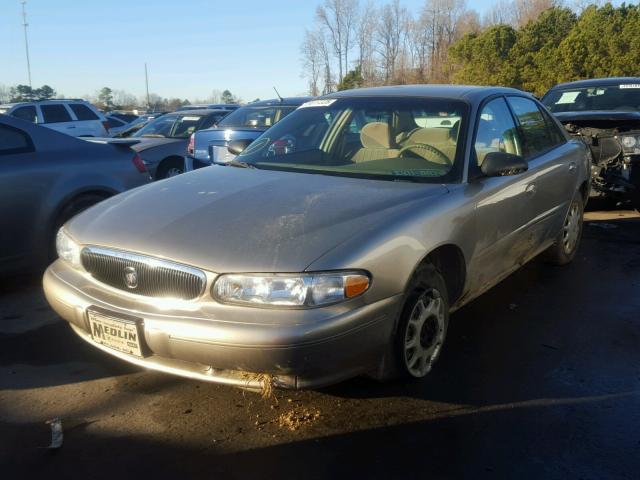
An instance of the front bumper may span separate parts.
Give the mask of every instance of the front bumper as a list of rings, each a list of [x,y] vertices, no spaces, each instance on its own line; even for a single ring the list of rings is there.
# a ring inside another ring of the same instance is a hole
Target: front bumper
[[[401,294],[372,303],[349,307],[345,305],[307,310],[277,310],[221,305],[211,301],[183,301],[173,304],[132,295],[98,283],[85,273],[74,269],[59,259],[46,270],[43,280],[45,295],[52,308],[72,326],[74,331],[84,340],[110,354],[139,366],[196,379],[251,388],[261,388],[266,379],[278,387],[297,389],[322,387],[376,369],[390,341],[396,317],[401,304]],[[142,358],[124,354],[94,342],[89,329],[86,311],[90,307],[98,307],[120,315],[134,316],[142,319],[142,338],[148,355]]]

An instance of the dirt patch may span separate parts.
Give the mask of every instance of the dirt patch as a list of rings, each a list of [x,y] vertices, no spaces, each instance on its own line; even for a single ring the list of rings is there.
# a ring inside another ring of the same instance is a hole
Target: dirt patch
[[[297,407],[292,410],[283,413],[277,418],[278,426],[281,428],[291,431],[295,431],[301,428],[314,424],[321,416],[320,410],[303,407]]]

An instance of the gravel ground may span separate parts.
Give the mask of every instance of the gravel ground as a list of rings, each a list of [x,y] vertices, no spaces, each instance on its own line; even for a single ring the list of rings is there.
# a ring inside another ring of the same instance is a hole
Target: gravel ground
[[[161,478],[274,478],[278,476],[312,478],[347,476],[354,478],[638,478],[640,464],[640,216],[629,211],[589,212],[583,242],[575,262],[564,268],[550,267],[536,260],[452,316],[448,339],[440,361],[430,376],[422,382],[381,384],[361,377],[321,391],[290,392],[277,390],[270,399],[234,388],[196,382],[132,367],[84,344],[46,305],[38,278],[3,278],[0,285],[0,461],[2,478],[127,478],[138,476]],[[46,421],[57,417],[62,420],[65,441],[59,450],[47,450],[52,435]]]

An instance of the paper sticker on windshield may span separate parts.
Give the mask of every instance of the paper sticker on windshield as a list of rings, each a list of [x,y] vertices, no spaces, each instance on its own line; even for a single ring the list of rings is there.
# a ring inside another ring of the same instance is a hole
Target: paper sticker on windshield
[[[623,84],[619,85],[620,90],[621,89],[640,89],[640,84]]]
[[[181,121],[197,121],[201,118],[197,116],[185,116],[183,117],[182,117]]]
[[[297,108],[318,107],[325,107],[329,106],[334,103],[337,99],[320,99],[318,100],[314,100],[307,102],[303,104],[299,107]]]
[[[434,169],[404,169],[400,170],[393,170],[391,175],[402,176],[425,177],[437,177],[442,176],[444,172],[442,170]]]
[[[579,91],[572,91],[570,92],[563,92],[560,98],[556,103],[557,104],[568,104],[575,103],[576,98],[577,98],[580,93]]]

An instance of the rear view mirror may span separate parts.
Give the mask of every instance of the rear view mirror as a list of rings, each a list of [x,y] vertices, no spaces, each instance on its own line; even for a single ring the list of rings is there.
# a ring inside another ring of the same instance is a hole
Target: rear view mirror
[[[480,168],[483,174],[487,177],[505,176],[514,175],[527,171],[528,165],[526,161],[520,156],[504,152],[491,152],[486,155]]]
[[[244,151],[251,142],[252,144],[252,140],[244,139],[246,140],[233,140],[228,143],[227,148],[230,153],[234,155],[238,155]]]

